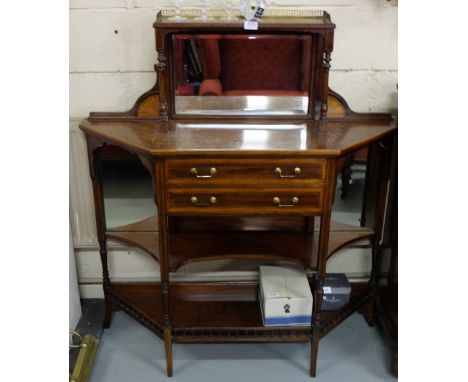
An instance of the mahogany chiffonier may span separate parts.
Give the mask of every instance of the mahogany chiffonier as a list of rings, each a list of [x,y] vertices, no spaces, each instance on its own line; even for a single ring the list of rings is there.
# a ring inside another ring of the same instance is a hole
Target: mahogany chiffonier
[[[80,124],[87,140],[103,275],[106,310],[104,326],[109,327],[113,310],[121,309],[164,340],[168,375],[172,376],[172,342],[240,342],[311,341],[310,375],[315,376],[319,341],[355,310],[363,308],[369,324],[373,324],[385,199],[388,181],[391,148],[396,134],[396,122],[389,114],[364,114],[351,111],[343,98],[329,89],[328,79],[335,26],[327,13],[314,11],[304,15],[261,18],[257,30],[245,30],[241,18],[227,19],[214,17],[204,20],[192,18],[177,22],[160,12],[154,24],[158,60],[156,85],[138,99],[130,111],[118,113],[94,112]],[[309,273],[314,299],[312,326],[263,327],[256,282],[173,282],[169,276],[186,263],[211,259],[280,260],[301,264]],[[157,211],[154,217],[117,228],[106,228],[102,181],[102,162],[116,153],[130,155],[139,159],[151,176]],[[368,189],[368,209],[375,212],[365,227],[350,226],[330,220],[337,176],[353,153],[369,146],[369,161],[379,175]],[[338,311],[322,311],[323,283],[329,258],[346,244],[366,238],[371,240],[372,271],[368,284],[353,284],[349,303]],[[106,241],[110,239],[141,248],[160,263],[160,283],[113,282],[109,273]]]

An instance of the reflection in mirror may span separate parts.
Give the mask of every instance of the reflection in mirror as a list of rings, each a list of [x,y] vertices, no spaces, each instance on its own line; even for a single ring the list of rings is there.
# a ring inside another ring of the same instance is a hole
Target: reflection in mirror
[[[214,123],[177,123],[176,126],[180,130],[187,130],[199,137],[211,132],[212,130],[217,137],[221,137],[221,141],[225,137],[225,142],[234,141],[238,143],[238,149],[243,150],[264,150],[268,149],[297,150],[305,150],[308,141],[307,124],[238,124],[232,123],[228,124]]]
[[[236,130],[243,130],[247,129],[252,130],[305,130],[307,129],[307,125],[303,123],[299,124],[239,124],[231,123],[227,124],[215,123],[177,123],[176,127],[180,129],[214,129],[221,130],[225,129]]]
[[[138,222],[148,218],[156,216],[156,207],[154,201],[151,177],[148,172],[139,161],[126,158],[122,160],[111,160],[103,162],[102,178],[106,226],[110,232],[115,228]]]
[[[174,56],[174,86],[176,114],[199,115],[306,115],[308,111],[308,102],[310,80],[312,39],[310,35],[252,35],[230,34],[175,34],[173,38]]]
[[[365,190],[367,165],[363,163],[354,163],[348,170],[351,174],[352,183],[349,189],[349,193],[345,196],[343,194],[343,170],[338,178],[335,195],[341,195],[341,197],[335,197],[332,212],[332,219],[338,222],[355,226],[361,226],[364,216],[361,215],[366,212],[363,208]]]

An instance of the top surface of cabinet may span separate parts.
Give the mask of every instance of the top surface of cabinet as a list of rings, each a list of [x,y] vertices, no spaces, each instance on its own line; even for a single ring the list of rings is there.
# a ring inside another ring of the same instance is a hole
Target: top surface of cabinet
[[[219,120],[207,122],[193,121],[182,122],[170,121],[165,123],[157,121],[94,121],[87,119],[80,126],[86,133],[111,143],[119,144],[131,150],[155,156],[206,155],[213,155],[217,154],[241,156],[246,155],[295,155],[340,156],[384,137],[396,131],[396,122],[392,120],[352,122],[326,122],[310,121],[306,123],[236,123]]]

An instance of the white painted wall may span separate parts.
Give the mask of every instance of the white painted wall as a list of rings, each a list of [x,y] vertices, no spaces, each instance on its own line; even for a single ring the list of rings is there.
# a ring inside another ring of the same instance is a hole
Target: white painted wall
[[[82,134],[77,127],[79,120],[87,116],[90,111],[120,111],[129,109],[140,95],[153,86],[156,78],[153,67],[156,61],[153,24],[158,9],[171,7],[172,2],[168,0],[70,0],[70,193],[71,223],[79,278],[82,297],[97,297],[101,289],[92,284],[99,281],[101,272],[96,242],[91,190],[86,153]],[[312,9],[322,9],[328,11],[336,25],[334,50],[331,64],[330,87],[344,96],[354,110],[364,112],[395,111],[397,107],[396,87],[397,81],[397,0],[269,0],[271,7],[298,7]],[[136,253],[133,249],[119,247],[114,271],[121,277],[144,278],[139,269],[144,269],[146,262],[137,256],[123,255]],[[347,260],[357,275],[366,271],[367,266],[358,255]],[[187,0],[183,4],[188,7],[198,6],[199,1]],[[223,1],[211,1],[213,8]],[[150,274],[157,274],[157,264]],[[362,264],[361,268],[356,269],[356,264]]]
[[[91,110],[120,111],[130,108],[138,96],[151,87],[155,80],[153,66],[156,61],[153,24],[158,8],[170,7],[172,1],[126,0],[70,0],[70,117],[85,117]],[[279,0],[270,2],[276,7],[299,6],[303,8],[322,9],[328,11],[337,27],[335,33],[335,47],[332,56],[332,71],[330,77],[330,86],[346,97],[352,107],[358,111],[387,111],[396,109],[397,57],[397,10],[396,1],[376,0]],[[184,1],[188,5],[196,5],[197,1]],[[214,6],[223,2],[211,1]]]
[[[80,297],[78,283],[77,274],[73,244],[72,237],[72,233],[70,228],[69,237],[69,329],[74,330],[78,323],[82,313],[80,301]]]

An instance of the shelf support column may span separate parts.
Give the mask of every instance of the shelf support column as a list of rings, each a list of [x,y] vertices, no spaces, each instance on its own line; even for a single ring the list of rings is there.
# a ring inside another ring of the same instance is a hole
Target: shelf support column
[[[169,258],[167,243],[167,218],[165,209],[164,194],[164,162],[161,160],[157,160],[154,166],[156,171],[152,173],[153,178],[154,196],[157,207],[159,231],[160,277],[161,277],[162,310],[163,316],[163,337],[165,345],[166,363],[167,373],[168,377],[172,377],[173,372],[172,349],[172,332],[170,314],[170,307],[169,303],[170,299]]]
[[[107,248],[107,242],[105,234],[106,224],[104,202],[102,183],[102,162],[100,154],[101,144],[97,147],[98,143],[91,138],[87,136],[88,155],[90,171],[92,182],[96,224],[99,247],[99,251],[102,268],[103,282],[103,286],[105,301],[105,315],[103,323],[103,327],[106,329],[110,327],[112,313],[114,305],[112,302],[110,295],[110,279],[108,267]]]
[[[310,375],[315,378],[316,372],[318,350],[321,330],[320,325],[320,315],[323,296],[323,283],[325,278],[330,226],[331,218],[331,212],[333,203],[337,177],[336,160],[328,160],[327,165],[327,178],[324,192],[323,211],[321,216],[320,225],[319,243],[317,259],[317,270],[314,285],[314,302],[312,322],[311,356],[310,365]]]
[[[375,303],[377,295],[378,281],[378,277],[381,264],[381,259],[384,223],[388,187],[390,176],[392,151],[393,147],[393,136],[389,139],[383,140],[377,143],[374,153],[376,154],[376,163],[378,174],[378,181],[377,196],[375,202],[375,212],[373,224],[375,233],[372,242],[372,265],[369,283],[370,293],[370,299],[366,307],[365,314],[366,320],[369,326],[374,326],[375,320]]]
[[[324,40],[324,48],[322,60],[322,88],[321,90],[322,94],[320,112],[320,119],[325,119],[327,114],[328,108],[328,100],[329,80],[328,82],[330,67],[331,69],[331,54],[333,50],[334,32],[331,30],[326,32],[323,38]]]

